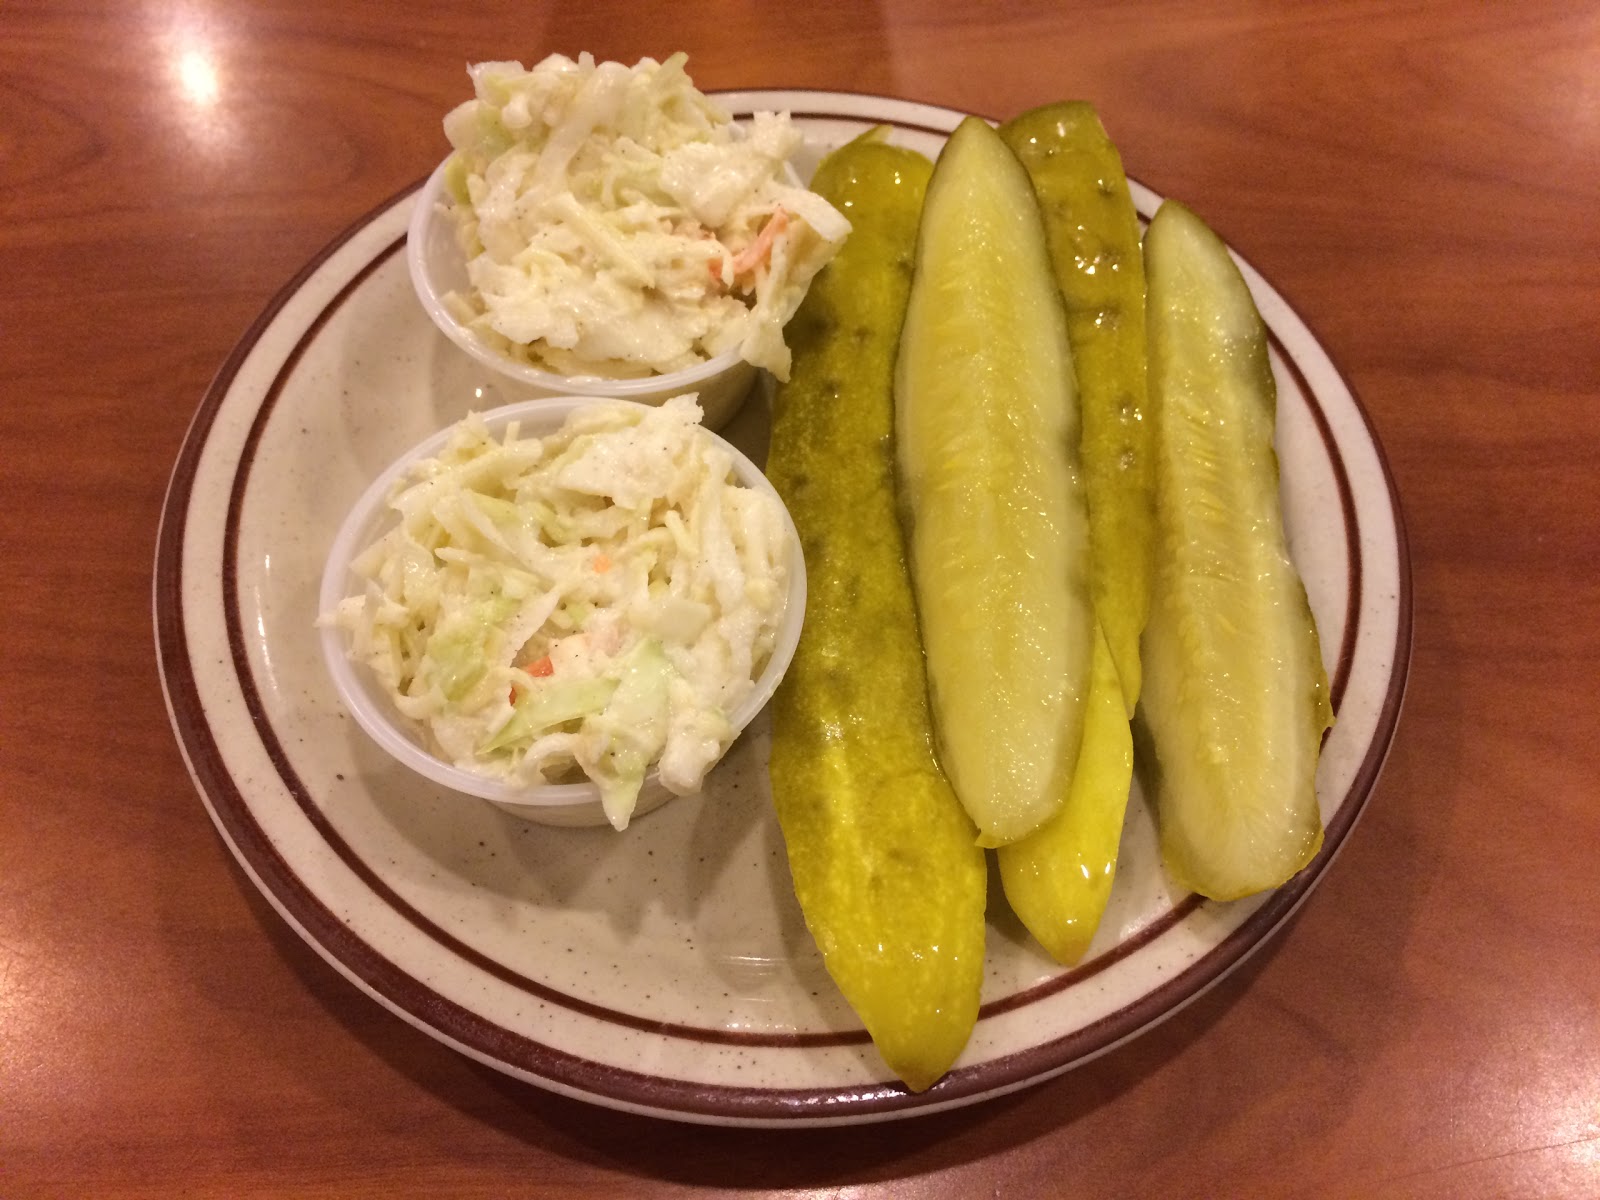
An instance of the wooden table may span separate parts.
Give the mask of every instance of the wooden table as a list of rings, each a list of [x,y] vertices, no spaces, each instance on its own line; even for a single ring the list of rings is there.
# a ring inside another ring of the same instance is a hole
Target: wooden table
[[[4,670],[0,674],[0,1192],[8,1196],[692,1195],[742,1188],[804,1195],[1589,1196],[1600,1194],[1600,736],[1600,586],[1600,340],[1600,22],[1584,3],[1066,6],[975,4],[438,5],[224,0],[88,6],[18,0],[0,13],[0,352],[3,356]],[[155,668],[149,599],[162,493],[192,412],[233,343],[296,269],[351,221],[422,175],[443,153],[438,118],[464,95],[467,61],[583,50],[628,62],[681,47],[701,87],[801,86],[885,93],[1001,116],[1065,95],[1096,100],[1134,175],[1193,204],[1305,313],[1362,398],[1386,447],[1405,509],[1415,583],[1415,649],[1400,735],[1363,821],[1310,903],[1249,965],[1155,1031],[1051,1083],[968,1110],[885,1126],[779,1134],[703,1129],[617,1114],[550,1095],[477,1066],[393,1017],[339,978],[266,906],[214,833],[176,749]]]

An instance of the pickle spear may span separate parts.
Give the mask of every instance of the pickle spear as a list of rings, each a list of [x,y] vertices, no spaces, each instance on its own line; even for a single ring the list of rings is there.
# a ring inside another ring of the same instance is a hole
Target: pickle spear
[[[1029,111],[1000,126],[1000,133],[1030,175],[1042,214],[1056,279],[1063,296],[1082,413],[1081,453],[1090,519],[1091,581],[1095,609],[1117,667],[1129,717],[1135,710],[1141,686],[1139,638],[1148,613],[1154,547],[1152,437],[1146,383],[1145,284],[1138,222],[1119,155],[1090,103],[1062,102]]]
[[[1098,624],[1083,740],[1067,800],[1059,813],[1030,836],[996,851],[1005,895],[1018,918],[1056,961],[1070,966],[1084,955],[1099,925],[1113,883],[1132,778],[1133,756],[1132,736],[1118,676],[1106,637]]]
[[[869,1031],[888,1066],[913,1090],[926,1089],[945,1072],[964,1046],[976,1019],[983,966],[987,872],[975,831],[934,759],[923,661],[893,486],[891,386],[895,349],[907,295],[916,230],[931,164],[919,154],[885,144],[876,130],[827,156],[810,185],[848,216],[853,230],[837,256],[817,277],[786,333],[794,354],[791,379],[777,391],[767,473],[784,498],[802,538],[808,576],[807,621],[794,659],[773,701],[769,776],[799,903],[828,970]]]
[[[1148,613],[1154,542],[1151,427],[1146,390],[1145,288],[1138,221],[1118,154],[1090,103],[1064,102],[1025,112],[999,128],[1030,176],[1042,215],[1056,279],[1063,296],[1082,413],[1080,447],[1089,513],[1092,596],[1098,630],[1083,741],[1066,806],[1049,824],[998,854],[1006,897],[1025,926],[1057,961],[1073,964],[1085,953],[1104,912],[1115,873],[1132,774],[1132,740],[1128,720],[1135,711],[1141,683],[1138,641]]]
[[[1142,707],[1154,751],[1154,780],[1163,856],[1176,881],[1210,898],[1227,901],[1280,885],[1308,863],[1323,840],[1314,780],[1322,735],[1333,719],[1315,622],[1285,543],[1273,442],[1277,402],[1264,327],[1243,278],[1221,240],[1185,207],[1168,200],[1150,224],[1144,247],[1149,293],[1150,381],[1156,416],[1158,556],[1151,611],[1142,642],[1145,677]]]
[[[918,238],[916,268],[897,361],[895,430],[902,504],[909,524],[912,569],[942,766],[988,847],[1025,837],[1060,810],[1067,794],[1080,744],[1093,641],[1093,615],[1088,583],[1088,519],[1078,463],[1078,412],[1065,319],[1032,186],[1014,154],[985,122],[969,117],[951,134],[930,180]]]

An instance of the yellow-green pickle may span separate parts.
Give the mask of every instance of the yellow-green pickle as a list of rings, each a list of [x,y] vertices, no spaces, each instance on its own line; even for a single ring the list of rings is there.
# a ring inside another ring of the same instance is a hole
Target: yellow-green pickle
[[[895,427],[902,506],[910,525],[910,555],[942,766],[987,846],[1000,846],[1025,837],[1060,811],[1070,785],[1082,735],[1094,640],[1089,578],[1088,516],[1079,465],[1076,389],[1064,315],[1032,186],[1013,153],[985,122],[969,117],[951,134],[930,181],[918,238],[916,269],[897,361]]]
[[[1138,218],[1117,151],[1090,103],[1060,102],[1024,113],[1000,126],[1000,133],[1030,175],[1042,214],[1057,282],[1064,298],[1082,416],[1081,451],[1090,518],[1091,578],[1095,609],[1117,668],[1129,716],[1135,709],[1141,686],[1139,638],[1147,617],[1154,550],[1152,424],[1147,397],[1145,287]]]
[[[918,627],[893,487],[892,374],[929,164],[921,155],[888,145],[878,130],[830,154],[810,184],[852,221],[852,233],[835,260],[818,276],[787,333],[794,355],[791,380],[777,390],[767,470],[799,528],[809,576],[806,624],[797,653],[772,706],[771,786],[800,907],[832,977],[864,1023],[888,1066],[913,1090],[924,1090],[945,1073],[965,1045],[976,1019],[983,971],[986,867],[973,827],[935,761]]]
[[[1063,297],[1081,412],[1080,455],[1088,500],[1091,590],[1096,620],[1096,643],[1083,740],[1063,810],[1030,836],[999,850],[1002,885],[1013,909],[1035,938],[1061,963],[1077,962],[1087,950],[1103,915],[1115,875],[1134,764],[1130,720],[1140,692],[1139,638],[1148,612],[1154,546],[1151,435],[1146,388],[1145,288],[1138,221],[1118,154],[1090,103],[1063,101],[1024,113],[1000,127],[1000,135],[1028,172],[1042,216],[1057,284]]]
[[[1176,881],[1215,900],[1231,900],[1281,885],[1308,863],[1323,841],[1315,781],[1321,738],[1333,718],[1316,625],[1284,538],[1274,437],[1276,397],[1264,326],[1246,284],[1223,242],[1189,210],[1170,200],[1160,208],[1147,231],[1152,394],[1157,415],[1157,523],[1160,542],[1151,612],[1142,643],[1145,677],[1142,711],[1154,750],[1153,774],[1164,861]]]
[[[1032,835],[997,850],[1003,889],[1013,911],[1051,956],[1065,965],[1078,962],[1087,950],[1103,916],[1114,880],[1133,769],[1132,735],[1118,678],[1106,638],[1098,626],[1083,741],[1066,802],[1060,812]]]

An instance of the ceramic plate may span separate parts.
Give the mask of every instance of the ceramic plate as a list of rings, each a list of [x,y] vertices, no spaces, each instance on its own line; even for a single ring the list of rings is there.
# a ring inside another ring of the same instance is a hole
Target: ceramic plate
[[[678,800],[618,833],[528,825],[481,801],[442,791],[387,759],[339,708],[312,628],[323,558],[347,507],[394,456],[465,413],[517,398],[435,330],[413,296],[403,256],[410,192],[354,226],[308,265],[269,306],[230,355],[199,408],[173,474],[159,537],[154,603],[161,667],[172,723],[202,798],[228,847],[287,922],[349,980],[420,1029],[488,1065],[557,1092],[625,1110],[719,1124],[822,1124],[888,1119],[956,1107],[1038,1082],[1108,1050],[1182,1006],[1236,965],[1290,914],[1332,862],[1371,792],[1398,720],[1410,642],[1409,566],[1393,485],[1369,421],[1317,340],[1270,285],[1243,266],[1269,328],[1280,396],[1278,438],[1289,540],[1318,620],[1338,714],[1317,779],[1328,837],[1318,859],[1281,890],[1222,905],[1176,891],[1162,874],[1147,805],[1133,797],[1110,907],[1086,962],[1069,971],[1052,964],[999,902],[991,905],[982,1016],[956,1067],[930,1091],[912,1095],[890,1076],[825,972],[795,903],[765,780],[766,728],[759,718],[696,797]],[[899,142],[935,155],[959,113],[881,98],[798,91],[723,94],[732,113],[788,108],[807,134],[809,162],[874,122],[890,124]],[[767,405],[754,395],[726,432],[759,457],[765,443]],[[1148,217],[1158,197],[1135,184],[1137,206]]]

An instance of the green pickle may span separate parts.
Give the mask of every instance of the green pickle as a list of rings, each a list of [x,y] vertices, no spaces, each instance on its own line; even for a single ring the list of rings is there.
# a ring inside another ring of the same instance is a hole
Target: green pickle
[[[1080,452],[1089,512],[1090,583],[1097,628],[1093,670],[1082,744],[1067,801],[1061,813],[1030,837],[1000,851],[1001,880],[1008,900],[1031,934],[1061,963],[1074,963],[1087,951],[1110,896],[1131,782],[1133,753],[1129,719],[1136,709],[1141,683],[1139,639],[1148,612],[1154,548],[1151,427],[1146,386],[1145,289],[1138,220],[1117,151],[1088,102],[1061,102],[1023,113],[998,130],[1030,176],[1044,225],[1055,277],[1063,298],[1081,411]]]
[[[1333,717],[1315,622],[1285,542],[1274,444],[1276,397],[1264,326],[1245,282],[1221,240],[1185,207],[1168,200],[1150,224],[1144,247],[1149,293],[1150,381],[1157,428],[1157,571],[1142,649],[1145,671],[1142,711],[1154,752],[1153,776],[1164,861],[1176,881],[1214,900],[1232,900],[1281,885],[1309,862],[1323,842],[1315,779],[1321,740]]]
[[[1029,173],[1042,213],[1056,279],[1063,296],[1082,413],[1081,453],[1090,519],[1091,579],[1095,610],[1117,668],[1128,715],[1134,713],[1141,687],[1139,640],[1148,613],[1154,549],[1152,432],[1146,378],[1145,282],[1140,243],[1140,227],[1117,150],[1088,102],[1062,102],[1029,111],[1000,126],[1000,133]]]
[[[1024,838],[1056,814],[1066,800],[1081,740],[1093,645],[1093,613],[1088,580],[1088,516],[1078,462],[1078,411],[1065,319],[1032,186],[1013,153],[984,121],[969,117],[951,134],[930,181],[918,237],[915,273],[897,360],[895,430],[902,504],[910,529],[910,554],[941,764],[988,847]]]
[[[1132,778],[1134,745],[1118,676],[1104,633],[1098,626],[1083,740],[1068,797],[1062,811],[1030,836],[996,851],[1007,902],[1025,926],[1057,962],[1069,965],[1080,960],[1090,945],[1106,906],[1114,878]]]
[[[891,378],[929,165],[919,154],[887,144],[875,130],[827,156],[810,185],[849,217],[853,231],[835,259],[816,279],[786,334],[794,353],[791,379],[777,390],[767,473],[787,504],[801,537],[809,577],[806,622],[798,650],[773,703],[769,777],[800,907],[832,977],[862,1020],[888,1066],[914,1091],[928,1088],[948,1069],[968,1040],[978,1012],[985,939],[986,866],[974,829],[935,761],[918,627],[893,487]]]

